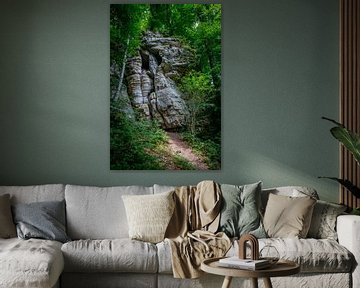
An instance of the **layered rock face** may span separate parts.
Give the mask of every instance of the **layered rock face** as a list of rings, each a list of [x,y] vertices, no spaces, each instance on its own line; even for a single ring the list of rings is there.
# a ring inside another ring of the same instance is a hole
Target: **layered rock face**
[[[141,48],[137,55],[127,60],[125,73],[127,88],[127,92],[131,102],[132,107],[144,118],[151,120],[157,120],[164,129],[173,129],[185,126],[189,115],[188,108],[176,84],[175,80],[182,76],[186,71],[192,59],[192,55],[189,49],[183,47],[177,39],[164,37],[156,33],[148,32],[143,35]]]

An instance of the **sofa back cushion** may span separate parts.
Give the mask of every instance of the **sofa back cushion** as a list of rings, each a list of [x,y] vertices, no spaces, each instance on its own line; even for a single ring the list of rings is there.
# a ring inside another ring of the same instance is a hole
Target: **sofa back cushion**
[[[266,234],[262,224],[259,211],[261,190],[262,182],[257,182],[257,183],[245,185],[237,185],[221,184],[222,197],[223,197],[220,221],[219,230],[226,233],[230,237],[240,237],[241,235],[250,233],[259,238],[265,238]]]
[[[129,229],[129,238],[154,243],[160,242],[164,240],[165,233],[174,212],[175,204],[174,191],[160,193],[153,195],[127,195],[122,197],[125,207]]]
[[[47,201],[60,201],[64,200],[64,196],[65,186],[62,184],[47,184],[45,185],[21,186],[0,186],[0,195],[9,194],[10,198],[11,204],[24,203],[40,202]]]
[[[0,196],[0,238],[11,238],[16,237],[16,229],[14,224],[12,215],[11,210],[10,199],[9,194],[5,194]]]
[[[154,190],[154,194],[170,192],[170,191],[174,191],[177,187],[178,186],[171,186],[155,184],[153,186]]]
[[[294,238],[292,237],[306,238],[309,229],[314,206],[317,200],[309,196],[303,197],[295,197],[270,194],[264,216],[263,224],[267,234],[271,238]]]
[[[297,197],[301,197],[310,196],[310,197],[315,199],[319,199],[319,197],[315,189],[307,187],[301,186],[286,186],[282,187],[278,187],[274,188],[263,189],[261,195],[261,206],[262,213],[264,213],[269,198],[269,194],[273,194],[282,196]]]
[[[16,223],[17,233],[18,237],[26,240],[32,238],[51,240],[62,242],[71,241],[66,234],[65,217],[65,200],[61,201],[55,201],[35,202],[27,204],[20,203],[16,204],[11,208],[14,216],[14,222]]]
[[[153,187],[133,186],[101,187],[70,185],[66,185],[65,190],[66,209],[67,221],[67,230],[68,234],[71,239],[105,239],[128,238],[128,227],[125,209],[122,199],[122,195],[136,195],[153,194]]]
[[[338,204],[326,202],[324,201],[318,200],[315,205],[312,217],[310,228],[308,234],[308,238],[322,239],[326,239],[337,240],[336,223],[337,217],[345,212],[347,208],[345,205]]]

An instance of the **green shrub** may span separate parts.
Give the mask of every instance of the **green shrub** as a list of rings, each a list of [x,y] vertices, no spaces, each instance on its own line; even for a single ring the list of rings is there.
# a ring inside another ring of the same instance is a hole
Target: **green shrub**
[[[153,123],[145,120],[137,121],[130,119],[123,113],[113,113],[111,120],[110,143],[111,162],[110,163],[111,169],[118,170],[152,170],[165,169],[157,157],[148,152],[150,151],[166,141],[166,134]]]
[[[221,145],[209,139],[204,140],[199,138],[195,136],[190,133],[183,133],[183,139],[194,149],[197,154],[203,157],[204,157],[206,162],[209,167],[209,169],[214,170],[220,169],[221,163]]]

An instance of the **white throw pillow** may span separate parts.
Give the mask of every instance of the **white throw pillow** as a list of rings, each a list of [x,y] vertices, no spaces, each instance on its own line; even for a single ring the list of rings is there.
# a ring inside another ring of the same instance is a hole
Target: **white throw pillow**
[[[173,213],[175,205],[175,202],[173,196],[174,191],[152,195],[126,195],[122,196],[126,212],[129,229],[129,238],[154,243],[161,242],[164,238],[165,233]]]

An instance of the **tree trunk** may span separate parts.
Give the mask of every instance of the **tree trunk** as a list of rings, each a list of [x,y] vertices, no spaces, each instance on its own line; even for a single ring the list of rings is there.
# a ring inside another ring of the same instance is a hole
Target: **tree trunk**
[[[206,52],[210,68],[210,71],[213,82],[215,87],[218,88],[220,87],[220,80],[219,76],[215,73],[215,67],[214,62],[215,62],[213,54],[210,48],[210,43],[207,43],[206,48]]]
[[[121,92],[122,85],[124,76],[126,63],[127,57],[128,48],[130,40],[130,39],[129,35],[126,42],[126,48],[125,50],[123,59],[122,64],[121,72],[119,77],[119,81],[116,93],[115,92],[115,97],[112,99],[116,101],[119,100],[119,99]]]

